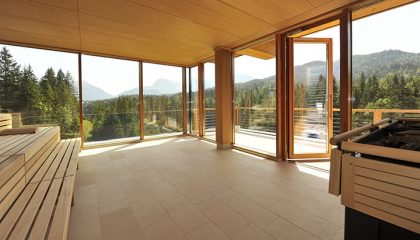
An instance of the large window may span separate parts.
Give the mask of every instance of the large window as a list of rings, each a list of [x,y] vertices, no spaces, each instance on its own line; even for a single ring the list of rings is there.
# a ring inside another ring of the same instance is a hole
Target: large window
[[[205,104],[204,115],[204,121],[205,131],[204,133],[205,137],[210,139],[215,140],[216,134],[216,113],[215,106],[216,108],[215,87],[215,64],[211,62],[204,63],[204,98]]]
[[[276,155],[276,89],[275,44],[273,40],[250,49],[243,50],[243,55],[236,57],[234,61],[234,78],[235,82],[234,89],[234,112],[235,134],[235,145],[263,152],[272,155]]]
[[[79,112],[78,89],[78,58],[77,54],[68,53],[4,45],[0,45],[0,111],[5,112],[12,113],[13,119],[13,127],[18,127],[30,125],[59,125],[61,128],[61,138],[69,138],[79,136]]]
[[[198,107],[199,109],[198,88],[198,67],[191,67],[193,68],[189,68],[189,73],[187,77],[187,97],[188,119],[188,132],[194,134],[194,135],[198,135],[199,124]]]
[[[410,117],[416,114],[420,115],[420,77],[419,73],[420,59],[420,36],[417,25],[420,21],[420,2],[414,3],[363,18],[359,18],[364,9],[357,11],[353,13],[353,56],[352,60],[353,88],[353,127],[357,127],[368,123],[375,122],[387,117],[394,118],[402,116]]]
[[[176,134],[183,131],[183,115],[182,111],[183,107],[182,96],[182,68],[148,63],[143,63],[143,79],[144,111],[145,121],[144,119],[145,136],[149,137],[151,136]]]
[[[99,57],[94,56],[82,55],[82,87],[84,140],[86,144],[96,144],[111,140],[132,140],[139,139],[139,70],[138,62]]]

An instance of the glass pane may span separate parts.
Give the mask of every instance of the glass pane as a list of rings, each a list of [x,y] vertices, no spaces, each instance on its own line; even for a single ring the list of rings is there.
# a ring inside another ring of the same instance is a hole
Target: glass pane
[[[86,144],[96,144],[109,142],[113,140],[139,140],[139,63],[134,61],[130,61],[99,57],[86,55],[82,55],[82,83],[83,89],[82,93],[83,105],[83,114],[84,138]]]
[[[12,127],[16,128],[26,126],[35,125],[39,126],[56,125],[60,126],[62,139],[76,137],[80,136],[79,124],[78,71],[78,55],[76,54],[30,48],[12,46],[0,44],[0,112],[12,113]]]
[[[190,68],[190,75],[188,76],[191,76],[187,85],[187,96],[188,118],[188,128],[189,133],[191,133],[195,135],[198,135],[198,108],[199,104],[198,97],[198,67],[192,67],[194,68]]]
[[[234,75],[235,79],[234,98],[235,102],[234,109],[235,133],[235,145],[258,151],[272,155],[276,155],[276,92],[275,43],[273,41],[254,47],[257,49],[264,48],[265,55],[260,57],[252,55],[253,47],[248,55],[243,55],[234,59]]]
[[[305,35],[304,38],[308,37],[313,38],[332,38],[333,68],[333,136],[340,134],[340,97],[339,99],[340,91],[340,36],[339,25],[334,27],[329,28],[307,35]],[[339,22],[336,23],[339,24]]]
[[[322,43],[294,43],[294,93],[293,98],[294,107],[293,111],[294,115],[293,124],[294,140],[293,138],[294,150],[294,154],[317,153],[328,153],[328,100],[327,51],[326,44]]]
[[[420,117],[420,77],[419,73],[420,59],[420,35],[417,29],[420,21],[420,1],[393,9],[352,21],[352,30],[353,54],[352,59],[353,107],[352,128],[358,127],[387,118],[395,119],[399,117]],[[353,17],[360,15],[358,11],[353,13]]]
[[[183,131],[183,117],[182,110],[183,106],[182,99],[182,68],[178,67],[147,63],[143,63],[143,70],[144,100],[145,136],[147,137],[178,134],[178,133]]]
[[[215,140],[216,130],[216,115],[215,106],[216,102],[215,93],[215,64],[209,62],[204,64],[204,83],[205,91],[204,89],[205,109],[205,117],[204,121],[205,127],[205,137],[211,139]]]

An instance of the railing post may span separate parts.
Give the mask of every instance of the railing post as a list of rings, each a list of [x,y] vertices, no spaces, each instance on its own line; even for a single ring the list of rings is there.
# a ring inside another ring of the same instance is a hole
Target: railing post
[[[377,110],[373,111],[373,123],[374,123],[378,122],[382,120],[382,111],[380,110]]]

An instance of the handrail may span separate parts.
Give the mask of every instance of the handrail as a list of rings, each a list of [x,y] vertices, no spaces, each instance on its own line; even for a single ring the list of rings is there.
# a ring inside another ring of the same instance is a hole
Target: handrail
[[[344,141],[346,141],[351,138],[355,136],[357,136],[371,129],[387,123],[391,123],[392,121],[388,118],[387,118],[377,122],[376,122],[372,124],[368,124],[363,126],[344,133],[338,135],[334,137],[330,138],[330,142],[332,145],[336,145],[341,142]]]

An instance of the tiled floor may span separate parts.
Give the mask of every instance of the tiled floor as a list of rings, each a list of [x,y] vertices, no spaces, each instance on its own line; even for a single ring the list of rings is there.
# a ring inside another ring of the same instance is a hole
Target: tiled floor
[[[69,230],[69,239],[74,240],[112,239],[125,240],[136,239],[159,240],[183,239],[196,240],[215,240],[232,239],[236,240],[281,239],[289,240],[322,239],[343,239],[344,209],[339,203],[339,199],[327,193],[326,173],[288,163],[265,160],[233,150],[217,151],[215,145],[192,138],[177,138],[135,144],[82,151],[76,180],[75,195],[75,204],[72,209]]]

